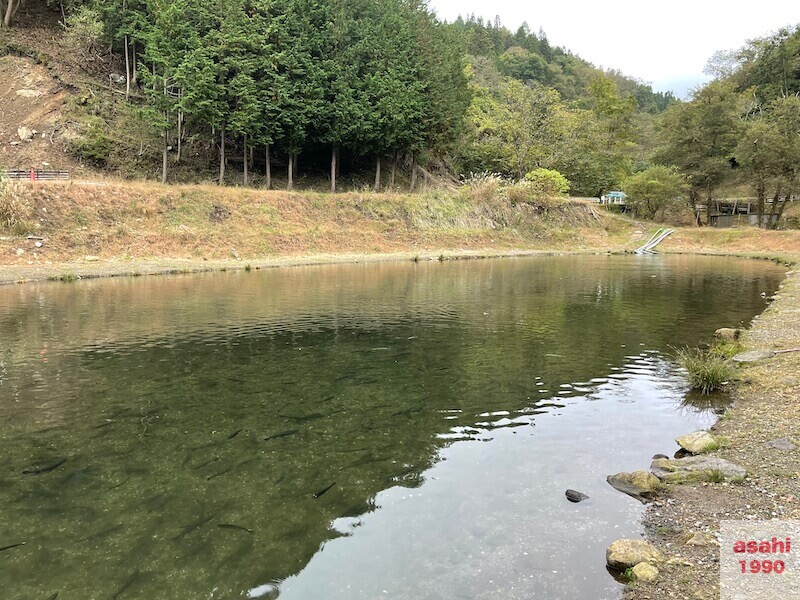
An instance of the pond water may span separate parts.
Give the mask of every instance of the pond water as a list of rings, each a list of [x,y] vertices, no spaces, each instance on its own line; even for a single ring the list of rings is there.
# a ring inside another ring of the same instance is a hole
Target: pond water
[[[393,599],[618,598],[621,588],[604,569],[604,548],[616,538],[640,536],[642,505],[606,485],[607,474],[646,467],[653,453],[675,451],[674,436],[713,422],[711,407],[688,394],[685,380],[670,359],[670,348],[707,341],[715,328],[749,323],[777,287],[784,271],[768,262],[696,257],[564,256],[435,263],[386,263],[4,287],[0,291],[0,549],[0,588],[4,599],[172,598]],[[589,494],[590,500],[571,505],[563,494],[570,487]]]

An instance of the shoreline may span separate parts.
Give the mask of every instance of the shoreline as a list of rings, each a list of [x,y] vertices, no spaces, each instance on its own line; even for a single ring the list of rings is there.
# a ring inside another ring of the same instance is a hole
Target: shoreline
[[[70,282],[85,279],[207,273],[250,269],[259,270],[288,267],[390,262],[421,261],[466,260],[536,256],[583,255],[621,255],[634,254],[629,248],[612,247],[608,248],[586,248],[572,251],[552,249],[501,249],[489,248],[477,250],[459,249],[430,250],[375,253],[333,253],[302,255],[292,255],[246,259],[187,259],[163,257],[131,260],[116,259],[76,260],[46,264],[0,264],[0,286],[6,285],[55,281]],[[664,248],[658,253],[666,255],[684,255],[713,256],[759,260],[769,260],[791,267],[799,261],[794,256],[781,253],[685,248]]]
[[[661,573],[654,582],[633,581],[625,588],[623,600],[652,600],[664,598],[695,600],[716,600],[720,594],[719,562],[720,556],[719,534],[721,520],[800,520],[800,448],[781,450],[768,446],[767,441],[787,438],[800,447],[800,353],[790,352],[739,367],[741,381],[732,392],[733,402],[709,430],[724,442],[721,448],[707,454],[728,460],[747,469],[748,475],[742,483],[695,483],[673,484],[648,505],[643,516],[644,538],[664,555],[668,561],[656,565]],[[788,271],[772,302],[743,332],[741,341],[745,349],[783,350],[800,347],[800,270]],[[781,262],[794,263],[793,257],[780,257]]]
[[[79,260],[60,263],[28,265],[0,265],[0,286],[4,285],[59,281],[71,282],[84,279],[206,273],[239,270],[261,270],[288,267],[390,262],[472,260],[494,258],[509,258],[533,256],[627,254],[623,249],[587,249],[572,251],[528,249],[487,249],[481,250],[449,249],[431,251],[375,253],[338,253],[254,258],[256,259],[182,259],[160,258],[136,260]]]

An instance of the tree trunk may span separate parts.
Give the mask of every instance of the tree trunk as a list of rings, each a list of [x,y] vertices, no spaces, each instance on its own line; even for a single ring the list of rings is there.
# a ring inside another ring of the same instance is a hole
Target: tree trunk
[[[411,169],[410,184],[409,189],[413,192],[415,188],[416,184],[417,175],[416,170],[416,161],[414,156],[412,154],[412,162]]]
[[[766,187],[764,181],[759,181],[756,186],[757,198],[757,223],[758,227],[764,227],[764,214],[766,211]]]
[[[182,156],[182,144],[183,128],[182,124],[183,118],[183,112],[179,110],[177,118],[177,150],[176,163],[180,163]],[[179,99],[181,95],[181,92],[179,92]]]
[[[125,68],[126,68],[126,93],[125,98],[127,102],[129,99],[131,88],[131,69],[129,53],[128,44],[128,37],[126,34],[124,38]]]
[[[338,153],[339,149],[337,144],[332,144],[331,158],[330,181],[330,192],[335,194],[336,190],[336,179],[337,173]]]
[[[218,185],[224,185],[225,165],[225,127],[222,127],[220,131],[220,157],[219,174],[219,178]]]
[[[397,150],[395,150],[393,154],[393,158],[391,166],[390,177],[390,189],[394,188],[395,184],[396,164],[397,164],[398,156]]]
[[[162,172],[161,183],[167,183],[168,163],[168,136],[169,130],[164,128],[163,135],[163,142],[162,165]]]
[[[244,134],[243,139],[244,137],[244,147],[243,176],[243,180],[244,186],[248,186],[248,151],[247,138],[247,134]]]
[[[381,157],[377,156],[374,188],[374,192],[379,192],[381,188]]]
[[[14,11],[15,0],[7,0],[6,10],[3,22],[4,27],[9,28],[11,25],[12,18]],[[16,0],[17,2],[20,0]]]
[[[288,162],[288,172],[287,191],[292,191],[293,187],[293,161],[294,163],[293,155],[290,151]]]
[[[271,190],[271,161],[270,144],[266,144],[265,157],[265,168],[266,188]]]
[[[136,86],[138,79],[137,67],[136,54],[136,50],[135,41],[131,41],[131,63],[132,63],[131,67],[132,71],[132,84]]]
[[[163,143],[162,166],[162,183],[166,183],[167,179],[168,159],[168,140],[169,142],[168,114],[166,110],[163,113],[164,122],[167,124],[163,132]],[[163,93],[166,98],[167,95],[167,77],[165,72],[163,80]]]

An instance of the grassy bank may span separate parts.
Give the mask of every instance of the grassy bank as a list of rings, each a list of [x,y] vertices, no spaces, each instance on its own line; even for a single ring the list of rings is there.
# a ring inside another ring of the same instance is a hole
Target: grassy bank
[[[67,271],[76,275],[135,272],[139,265],[170,271],[326,260],[339,255],[351,260],[363,255],[390,255],[407,258],[444,255],[503,254],[520,250],[575,251],[621,249],[635,244],[635,224],[585,204],[566,204],[545,210],[522,204],[514,206],[504,199],[471,197],[466,193],[440,191],[417,195],[404,194],[285,192],[211,186],[164,186],[156,184],[111,181],[25,184],[20,190],[23,201],[16,204],[15,224],[0,235],[1,279],[5,281],[56,275]]]
[[[308,191],[291,193],[242,188],[195,185],[169,186],[146,182],[104,181],[20,184],[13,207],[0,201],[0,217],[10,210],[14,221],[0,230],[0,282],[133,274],[162,273],[366,260],[400,260],[505,255],[523,252],[629,252],[644,242],[657,225],[630,220],[584,203],[570,203],[543,209],[522,203],[514,205],[499,196],[468,188],[419,194],[355,192],[332,195]],[[660,251],[775,257],[800,256],[800,231],[766,231],[753,228],[734,229],[682,228],[659,247]]]

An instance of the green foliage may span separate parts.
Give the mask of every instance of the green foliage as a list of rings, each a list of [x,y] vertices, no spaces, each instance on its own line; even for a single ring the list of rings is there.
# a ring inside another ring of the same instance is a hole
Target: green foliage
[[[104,25],[100,12],[88,6],[82,6],[67,17],[66,24],[66,32],[64,38],[67,45],[72,51],[81,55],[85,59],[93,59],[99,55],[101,48],[106,42]]]
[[[562,196],[567,194],[570,189],[570,182],[559,172],[552,169],[538,168],[525,174],[524,180],[528,182],[542,194],[548,196]]]
[[[726,360],[731,358],[742,351],[742,346],[737,340],[720,340],[713,345],[709,351],[712,356],[718,357]]]
[[[628,197],[627,201],[638,217],[646,219],[663,219],[667,211],[685,205],[685,198],[687,187],[683,176],[674,168],[662,166],[652,166],[627,178],[621,185]]]
[[[688,374],[688,379],[691,387],[706,395],[720,388],[735,377],[735,369],[722,358],[711,353],[706,353],[696,349],[685,348],[677,351],[676,356],[678,361]]]

